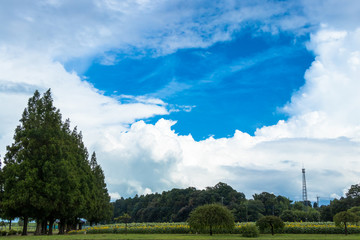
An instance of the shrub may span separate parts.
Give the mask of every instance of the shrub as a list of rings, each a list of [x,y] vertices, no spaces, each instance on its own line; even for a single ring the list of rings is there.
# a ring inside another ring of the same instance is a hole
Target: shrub
[[[257,226],[253,224],[247,224],[242,227],[243,234],[242,232],[242,236],[245,237],[258,237],[259,235],[259,230]]]

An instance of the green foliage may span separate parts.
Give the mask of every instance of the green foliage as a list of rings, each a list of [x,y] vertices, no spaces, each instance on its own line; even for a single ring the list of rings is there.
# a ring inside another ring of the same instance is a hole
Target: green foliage
[[[275,216],[264,216],[257,221],[256,224],[259,228],[261,232],[263,232],[267,229],[271,229],[271,233],[273,236],[275,232],[282,230],[285,226],[284,222],[279,217]]]
[[[282,233],[293,234],[343,234],[344,232],[344,227],[340,227],[336,226],[333,222],[294,222],[290,223],[286,223]],[[348,233],[359,234],[360,234],[360,226],[352,225],[348,225]]]
[[[360,197],[360,185],[358,184],[354,184],[356,185],[351,185],[351,186],[347,193],[346,194],[347,197],[357,198]]]
[[[262,214],[265,210],[264,205],[261,200],[254,200],[250,199],[244,204],[246,204],[247,216],[246,221],[256,221],[264,215]]]
[[[199,207],[192,211],[188,220],[191,229],[195,231],[200,231],[207,230],[209,233],[211,235],[219,230],[226,230],[231,231],[234,227],[234,220],[233,216],[229,210],[223,206],[216,204],[208,204]]]
[[[253,224],[247,224],[242,227],[242,236],[245,237],[258,237],[259,235],[259,230],[257,226]]]
[[[124,223],[128,223],[130,221],[131,217],[129,214],[126,213],[124,214],[123,215],[113,219],[117,222],[119,221]]]
[[[296,215],[294,212],[295,211],[289,210],[285,210],[285,212],[284,210],[280,216],[280,218],[284,221],[288,222],[292,222],[296,221],[297,216]]]
[[[337,213],[334,217],[334,219],[333,219],[336,226],[344,226],[345,234],[346,235],[348,234],[347,227],[348,224],[351,223],[355,223],[359,221],[360,220],[359,216],[352,212],[348,211],[344,211]]]
[[[125,233],[127,233],[127,225],[131,218],[132,217],[128,214],[126,213],[121,216],[118,216],[120,217],[113,219],[116,221],[120,221],[124,223],[125,223]]]
[[[238,192],[228,185],[224,183],[219,183],[212,187],[208,187],[204,190],[198,190],[192,187],[184,189],[173,189],[169,191],[165,191],[160,194],[158,193],[144,195],[126,199],[122,198],[117,200],[113,203],[114,209],[114,217],[122,216],[125,213],[129,213],[132,217],[132,221],[137,222],[183,222],[187,220],[191,211],[197,207],[206,204],[219,203],[223,202],[232,212],[239,213],[237,221],[245,221],[245,210],[241,211],[241,204],[243,204],[245,200],[245,194]]]
[[[355,223],[359,221],[359,217],[355,214],[349,211],[342,211],[344,212],[337,213],[334,217],[334,222],[336,225],[337,226],[342,226],[344,224],[351,223]]]
[[[96,215],[101,219],[105,218],[103,213],[104,208],[98,207],[91,207],[93,196],[102,195],[100,204],[107,205],[107,215],[111,210],[110,203],[103,177],[97,177],[90,167],[88,152],[82,140],[82,132],[78,133],[77,129],[70,130],[70,120],[62,121],[60,111],[54,108],[50,90],[42,95],[36,90],[34,96],[30,98],[20,120],[20,125],[15,129],[14,142],[11,146],[7,146],[7,152],[4,159],[5,165],[2,172],[4,193],[2,197],[2,207],[4,219],[12,219],[19,216],[24,220],[23,235],[27,234],[28,218],[36,219],[45,234],[46,226],[49,221],[49,231],[51,235],[54,219],[60,219],[60,233],[63,233],[65,224],[72,226],[76,225],[78,218],[85,218],[91,215],[97,209]],[[95,171],[100,172],[101,168],[97,166]]]
[[[304,211],[305,210],[305,206],[303,202],[295,202],[292,206],[292,210]]]
[[[347,211],[349,211],[355,214],[360,218],[360,206],[356,206],[351,208]]]
[[[103,220],[110,220],[113,214],[113,207],[110,203],[110,197],[107,190],[105,180],[105,176],[102,169],[100,165],[98,165],[95,152],[93,152],[90,162],[91,171],[91,175],[92,179],[90,183],[90,195],[89,202],[90,210],[86,217],[90,224],[91,225],[96,224]]]

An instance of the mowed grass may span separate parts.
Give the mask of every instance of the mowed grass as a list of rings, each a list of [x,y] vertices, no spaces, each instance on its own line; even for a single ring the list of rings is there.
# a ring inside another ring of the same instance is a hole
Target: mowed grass
[[[340,240],[344,239],[345,240],[360,239],[360,234],[354,234],[346,236],[344,235],[330,234],[332,235],[318,234],[279,234],[272,236],[269,234],[263,234],[256,238],[245,238],[240,235],[236,234],[223,234],[215,235],[211,236],[202,234],[194,235],[196,234],[127,234],[129,235],[121,234],[80,234],[76,235],[64,235],[42,236],[12,236],[2,237],[3,239],[16,240],[24,240],[28,239],[33,240],[41,239],[45,240],[52,240],[75,239],[82,240],[99,239],[103,240],[124,239],[142,239],[177,240],[183,239],[186,240],[205,240],[203,239],[211,240],[223,240],[230,239],[228,240],[239,239],[271,239],[275,240],[277,239],[282,240],[287,239],[304,240],[315,239]]]

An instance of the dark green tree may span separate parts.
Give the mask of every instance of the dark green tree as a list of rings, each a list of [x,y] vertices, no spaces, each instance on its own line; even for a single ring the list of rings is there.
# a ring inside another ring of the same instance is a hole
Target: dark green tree
[[[271,229],[271,233],[273,236],[275,232],[284,228],[285,225],[283,221],[279,217],[275,216],[262,216],[256,223],[256,224],[259,228],[261,232],[263,232],[267,229]]]
[[[58,136],[61,126],[61,116],[59,112],[52,104],[52,100],[50,90],[49,90],[40,98],[40,93],[36,91],[33,97],[29,99],[28,106],[24,111],[20,121],[20,125],[16,128],[14,136],[14,143],[10,146],[8,146],[4,161],[6,165],[4,167],[4,193],[3,206],[6,214],[11,218],[15,216],[24,218],[24,223],[22,235],[27,235],[27,226],[29,217],[35,217],[36,219],[45,218],[49,211],[53,206],[48,200],[46,196],[47,187],[46,183],[48,179],[46,169],[50,161],[54,160],[53,156],[59,154],[60,151],[59,146],[60,142]]]
[[[70,127],[70,120],[62,122],[60,111],[53,106],[50,88],[41,98],[39,91],[35,91],[34,96],[30,98],[20,120],[20,125],[15,129],[14,142],[7,150],[4,160],[5,165],[2,172],[3,184],[2,215],[7,219],[12,219],[16,217],[22,218],[24,222],[23,235],[27,235],[27,226],[29,218],[35,219],[37,223],[36,234],[45,234],[48,229],[48,234],[52,234],[52,227],[55,219],[60,219],[59,227],[59,233],[64,233],[66,225],[67,230],[74,228],[80,217],[89,216],[89,211],[94,210],[90,207],[91,199],[91,187],[94,183],[94,179],[87,150],[82,140],[82,134],[77,132],[76,128],[71,132]]]
[[[108,220],[112,217],[113,213],[113,208],[110,202],[110,197],[107,190],[105,181],[105,177],[102,169],[100,165],[98,165],[95,152],[93,152],[90,162],[90,166],[92,175],[91,191],[90,196],[91,194],[90,201],[90,210],[86,218],[90,223],[91,227],[94,223],[96,224],[101,221]]]
[[[355,214],[360,218],[360,206],[356,206],[351,208],[347,211],[354,213]]]
[[[262,214],[265,210],[264,205],[261,200],[255,200],[251,199],[247,201],[246,210],[247,221],[254,222],[256,221],[264,215]]]
[[[347,193],[346,194],[347,197],[357,198],[360,197],[360,185],[358,184],[354,184],[356,185],[351,185],[351,186]]]
[[[191,229],[198,231],[202,231],[204,230],[209,231],[210,235],[219,230],[225,230],[230,231],[235,227],[234,219],[232,214],[226,207],[216,204],[208,204],[199,207],[192,211],[188,220]]]
[[[288,222],[292,222],[296,221],[296,213],[295,215],[294,211],[290,210],[285,210],[285,212],[284,210],[280,216],[280,218],[284,221]]]
[[[333,220],[333,216],[330,205],[324,205],[320,206],[319,210],[320,214],[320,217],[321,221],[331,221]]]
[[[262,213],[264,215],[274,215],[275,213],[276,196],[267,192],[263,192],[260,194],[254,194],[253,197],[254,200],[258,200],[262,202],[264,206],[264,211],[260,213]]]

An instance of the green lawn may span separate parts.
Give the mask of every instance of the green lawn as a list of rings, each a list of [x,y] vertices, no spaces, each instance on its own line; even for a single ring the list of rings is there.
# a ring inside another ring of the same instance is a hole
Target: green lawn
[[[344,239],[348,240],[355,239],[360,239],[360,234],[348,235],[349,236],[340,235],[310,234],[278,234],[274,236],[263,234],[258,238],[245,238],[240,235],[235,234],[227,235],[216,235],[212,236],[206,235],[175,234],[130,234],[126,235],[120,234],[79,234],[77,235],[66,235],[58,236],[60,235],[46,236],[14,236],[2,237],[3,239],[16,240],[24,240],[29,239],[33,240],[42,239],[46,240],[75,239],[83,240],[98,239],[104,240],[109,239],[149,239],[170,240],[174,239],[195,240],[199,239],[200,240],[208,239],[210,240],[241,239],[275,239],[291,239],[302,240],[317,239],[338,240]]]

